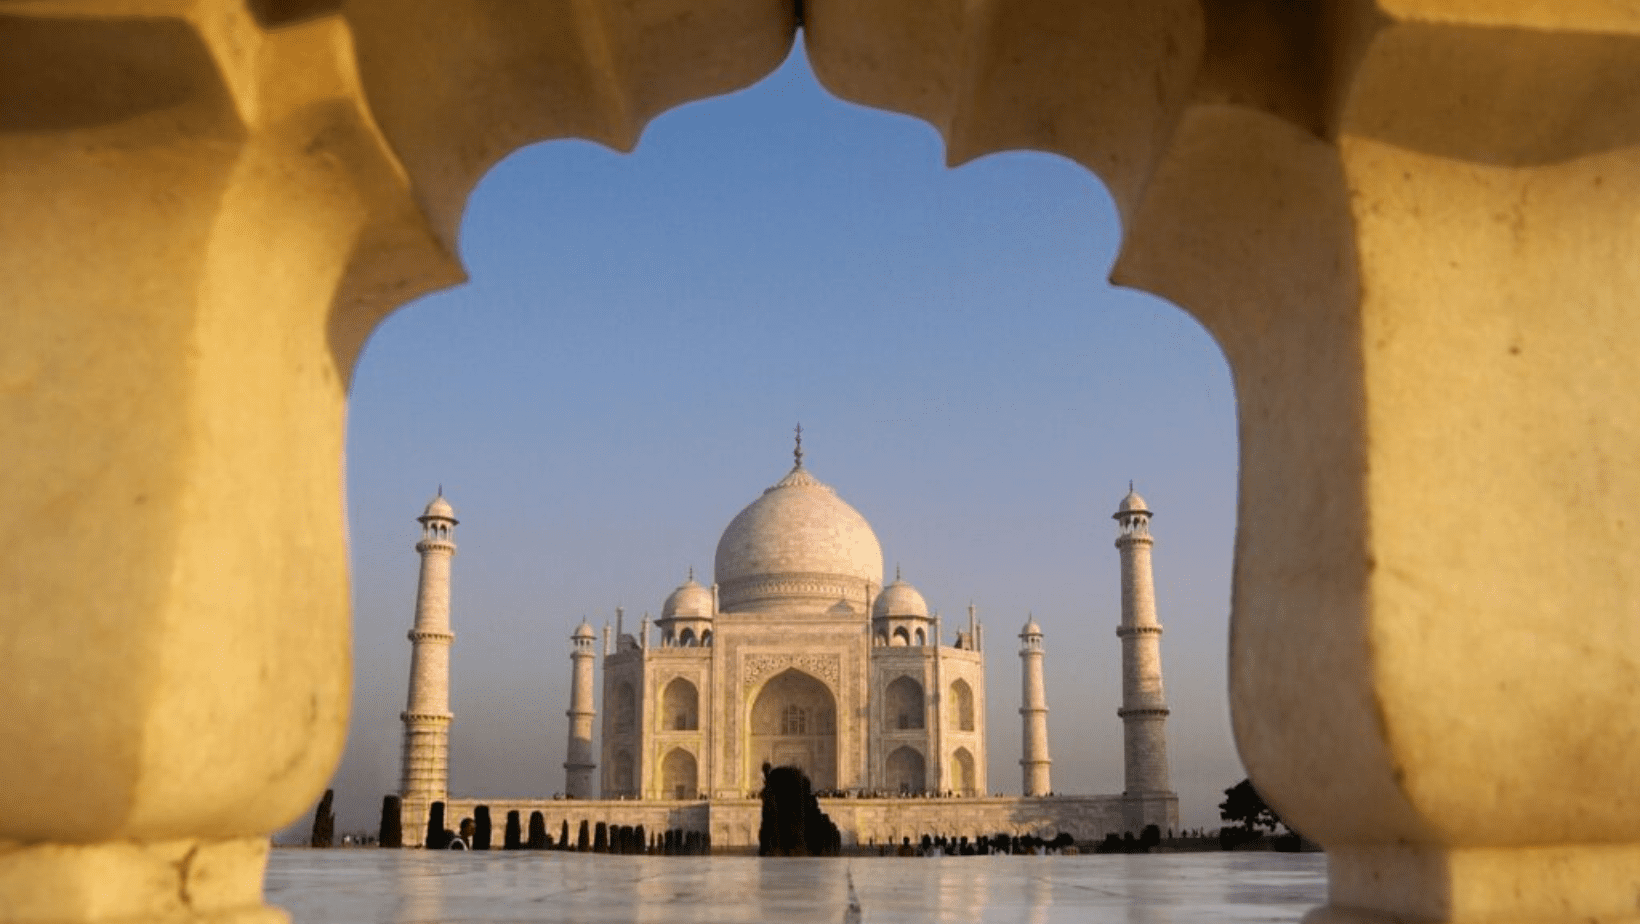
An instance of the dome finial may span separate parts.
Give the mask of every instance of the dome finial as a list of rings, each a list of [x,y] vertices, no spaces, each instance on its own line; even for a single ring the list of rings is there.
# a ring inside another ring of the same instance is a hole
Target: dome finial
[[[795,467],[802,468],[803,453],[802,444],[802,430],[800,422],[795,426],[795,447],[794,451]]]
[[[688,580],[693,583],[694,580],[694,570],[691,565],[688,569]]]
[[[901,567],[897,562],[896,567],[896,577],[895,579],[898,583],[901,579]]]

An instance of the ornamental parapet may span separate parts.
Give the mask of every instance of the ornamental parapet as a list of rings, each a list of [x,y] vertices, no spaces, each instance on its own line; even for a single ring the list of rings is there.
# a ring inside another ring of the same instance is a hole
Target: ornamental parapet
[[[1162,707],[1140,707],[1132,708],[1122,707],[1117,709],[1117,715],[1121,718],[1164,718],[1170,715],[1170,709],[1162,705]]]
[[[1119,537],[1114,541],[1114,545],[1119,549],[1125,546],[1132,545],[1139,545],[1154,546],[1154,538],[1148,535],[1124,535]]]
[[[441,641],[447,643],[452,643],[455,637],[453,632],[445,631],[412,629],[407,634],[407,638],[413,642],[428,641]]]
[[[425,553],[431,551],[445,552],[454,555],[457,546],[451,541],[447,540],[425,539],[416,543],[415,550],[419,553]]]
[[[1145,624],[1147,625],[1118,626],[1115,631],[1118,636],[1123,638],[1146,635],[1162,635],[1163,627],[1159,624]]]
[[[400,714],[401,721],[414,724],[448,725],[453,718],[453,713],[434,713],[405,711]]]

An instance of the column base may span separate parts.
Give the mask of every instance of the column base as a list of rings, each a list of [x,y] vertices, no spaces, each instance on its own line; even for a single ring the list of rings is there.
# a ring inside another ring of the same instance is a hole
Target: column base
[[[264,905],[261,894],[269,845],[266,836],[221,840],[125,841],[86,845],[0,845],[0,922],[7,924],[232,924],[290,924],[284,911]]]
[[[1446,850],[1403,847],[1328,847],[1329,905],[1308,913],[1304,924],[1449,924],[1613,924],[1640,921],[1640,845],[1569,846]]]

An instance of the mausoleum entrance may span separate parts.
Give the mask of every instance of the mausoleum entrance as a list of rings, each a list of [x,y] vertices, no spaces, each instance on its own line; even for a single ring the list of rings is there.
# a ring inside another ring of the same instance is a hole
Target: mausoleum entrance
[[[835,789],[837,785],[836,702],[832,692],[817,678],[794,668],[785,671],[768,681],[757,695],[751,712],[748,782],[753,789],[761,786],[761,769],[763,765],[795,767],[805,772],[815,790]]]

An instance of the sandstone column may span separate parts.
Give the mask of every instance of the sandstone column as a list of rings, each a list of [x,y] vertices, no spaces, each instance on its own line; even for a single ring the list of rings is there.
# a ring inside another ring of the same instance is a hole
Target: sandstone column
[[[570,706],[566,714],[569,718],[567,750],[564,766],[566,773],[565,792],[571,799],[595,799],[593,772],[596,766],[593,756],[592,742],[595,714],[594,686],[595,632],[584,619],[572,635],[572,678]]]
[[[1041,628],[1033,618],[1029,618],[1020,635],[1021,643],[1020,656],[1022,663],[1022,704],[1019,710],[1022,717],[1022,757],[1020,761],[1023,775],[1022,792],[1027,797],[1047,796],[1051,791],[1049,744],[1047,718],[1048,710],[1043,671],[1044,648]]]
[[[424,533],[415,547],[421,558],[414,624],[408,635],[413,648],[406,710],[400,714],[404,727],[401,760],[401,808],[406,844],[416,845],[425,837],[428,810],[432,803],[448,799],[449,731],[453,716],[449,708],[450,650],[455,637],[450,628],[451,562],[456,550],[453,534],[458,521],[441,491],[427,506],[419,519]]]

